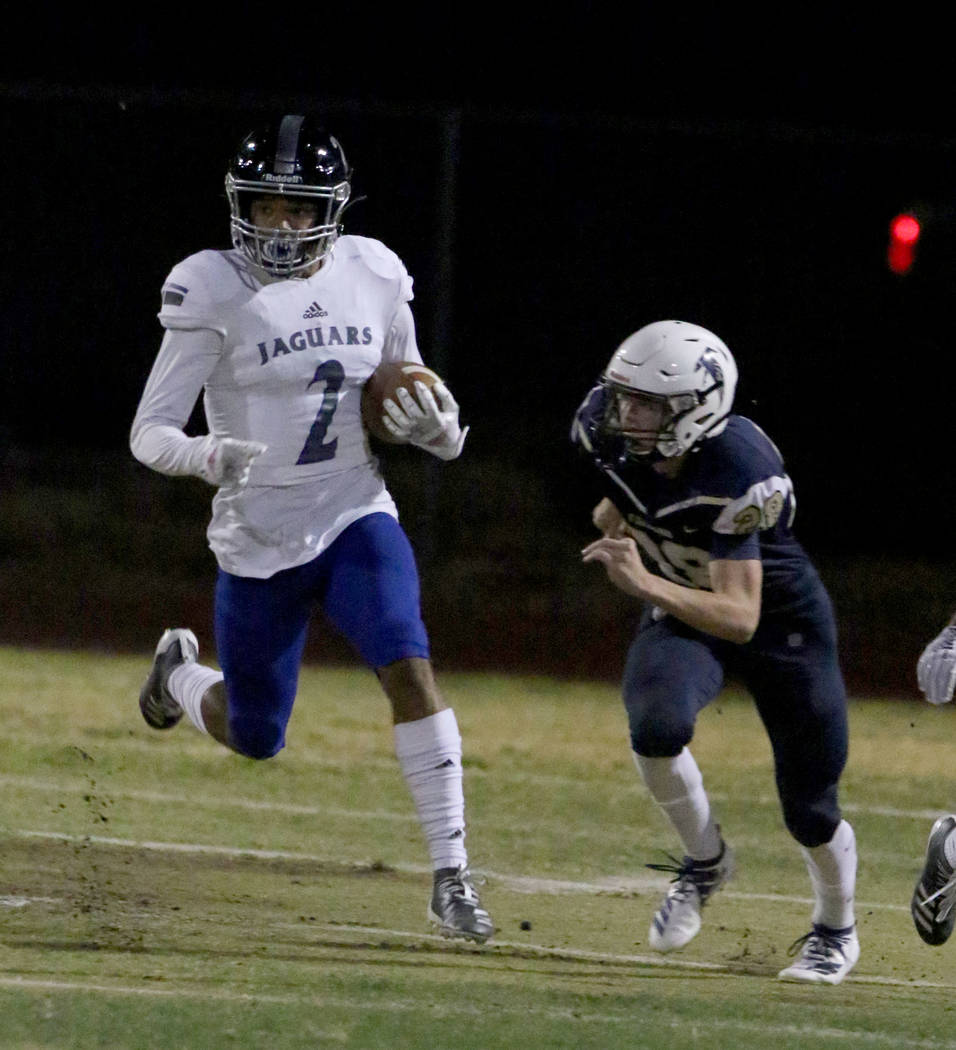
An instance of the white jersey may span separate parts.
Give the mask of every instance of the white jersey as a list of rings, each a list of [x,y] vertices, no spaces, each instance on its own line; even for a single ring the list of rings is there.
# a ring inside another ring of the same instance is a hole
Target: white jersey
[[[318,273],[303,279],[273,280],[252,267],[240,251],[202,251],[175,265],[164,284],[160,320],[167,332],[134,419],[131,443],[138,458],[162,471],[172,443],[191,441],[182,431],[202,390],[209,432],[216,437],[258,441],[268,446],[252,465],[247,486],[218,489],[207,535],[220,567],[233,574],[263,578],[315,558],[347,525],[374,511],[398,515],[372,454],[360,415],[361,387],[383,359],[420,361],[409,304],[413,284],[400,259],[380,242],[364,237],[342,236]],[[200,338],[176,337],[177,333],[195,333]]]

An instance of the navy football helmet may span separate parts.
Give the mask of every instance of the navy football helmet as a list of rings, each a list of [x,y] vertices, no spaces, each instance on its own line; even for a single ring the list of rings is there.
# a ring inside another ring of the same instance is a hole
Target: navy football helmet
[[[328,254],[341,231],[340,216],[349,199],[351,172],[341,145],[334,137],[306,116],[285,114],[277,123],[254,130],[246,136],[229,165],[225,183],[230,210],[230,227],[234,247],[242,252],[256,265],[274,276],[283,277],[302,275]],[[261,228],[252,223],[250,211],[253,200],[268,196],[291,198],[313,204],[317,210],[315,224],[301,230]]]

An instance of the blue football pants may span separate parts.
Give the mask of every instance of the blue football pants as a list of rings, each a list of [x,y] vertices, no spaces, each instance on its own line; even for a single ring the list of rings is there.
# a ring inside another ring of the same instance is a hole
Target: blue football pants
[[[215,632],[218,657],[224,676],[228,707],[228,728],[232,745],[243,754],[257,758],[270,758],[284,746],[286,727],[291,716],[309,624],[315,610],[320,608],[329,622],[347,639],[370,668],[377,669],[404,658],[429,656],[429,643],[420,608],[420,586],[414,555],[404,530],[393,516],[377,512],[352,523],[314,560],[263,579],[242,577],[219,571],[215,593]]]

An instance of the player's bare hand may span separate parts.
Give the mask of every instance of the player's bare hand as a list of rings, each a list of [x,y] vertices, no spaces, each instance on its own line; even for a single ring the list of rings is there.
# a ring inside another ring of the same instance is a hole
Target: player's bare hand
[[[593,542],[582,550],[582,559],[585,563],[597,562],[605,566],[610,581],[627,593],[640,597],[647,597],[647,585],[652,581],[652,576],[644,566],[634,540],[629,537],[620,538],[604,537]]]
[[[956,684],[956,625],[949,625],[926,646],[917,662],[917,677],[919,686],[929,703],[939,705],[952,701]]]
[[[592,524],[605,536],[618,538],[624,535],[624,520],[617,508],[609,499],[603,498],[595,507],[592,513]]]

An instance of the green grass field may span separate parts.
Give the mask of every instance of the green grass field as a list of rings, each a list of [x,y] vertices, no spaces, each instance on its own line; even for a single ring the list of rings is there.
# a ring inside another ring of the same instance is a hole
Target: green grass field
[[[801,987],[775,981],[792,941],[809,928],[809,883],[797,848],[783,828],[773,790],[768,746],[750,702],[729,692],[702,716],[694,748],[727,837],[738,853],[738,876],[705,910],[703,932],[685,950],[663,958],[648,950],[646,928],[667,878],[644,867],[679,848],[637,778],[627,748],[623,712],[613,685],[485,675],[444,675],[441,681],[465,736],[469,850],[498,934],[487,946],[458,945],[434,936],[424,918],[430,880],[424,844],[393,755],[387,704],[366,671],[305,669],[286,751],[266,764],[239,759],[185,725],[161,735],[142,724],[134,701],[150,658],[0,648],[0,1048],[418,1048],[460,1050],[647,1047],[956,1048],[956,943],[932,950],[914,932],[907,907],[932,819],[956,806],[954,710],[907,701],[853,701],[851,708],[851,756],[842,797],[860,846],[858,914],[862,956],[856,972],[839,988]]]

